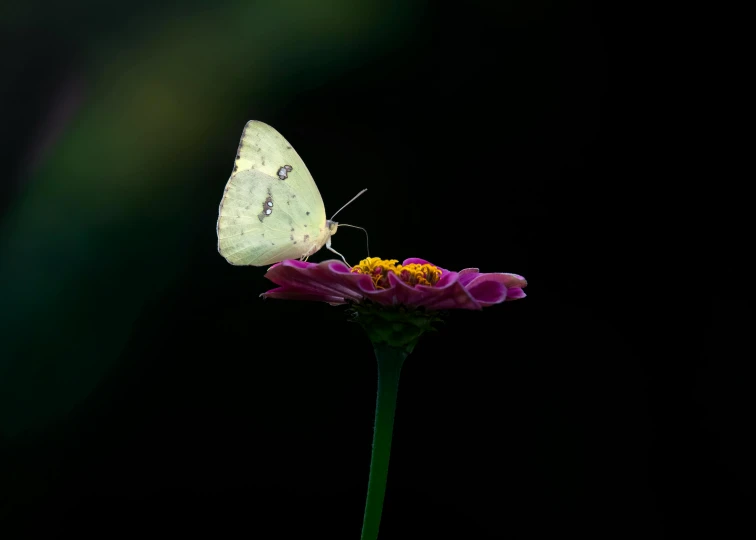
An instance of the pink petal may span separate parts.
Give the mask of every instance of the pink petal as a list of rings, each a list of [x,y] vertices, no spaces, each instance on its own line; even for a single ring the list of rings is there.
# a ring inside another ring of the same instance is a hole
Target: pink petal
[[[369,275],[352,273],[349,268],[341,261],[330,260],[319,263],[315,268],[311,269],[310,278],[320,280],[329,283],[332,289],[348,297],[352,297],[357,300],[361,299],[366,293],[376,289]]]
[[[457,282],[450,286],[445,295],[434,295],[424,305],[427,309],[432,310],[461,309],[478,310],[482,309],[482,305],[476,301],[462,285]]]
[[[493,280],[477,280],[477,283],[467,289],[473,298],[484,307],[485,307],[506,301],[507,296],[507,288],[500,282]]]
[[[509,288],[518,287],[523,288],[527,286],[527,282],[524,277],[516,274],[508,273],[499,273],[498,275],[505,276],[507,280],[505,284]]]
[[[475,268],[467,268],[459,271],[459,280],[462,285],[465,286],[476,277],[479,273],[479,269]]]
[[[509,299],[508,289],[512,288],[512,295],[516,294],[514,289],[521,289],[527,285],[526,281],[520,276],[514,274],[500,273],[487,273],[485,274],[478,274],[468,283],[466,288],[475,299],[485,307],[502,302]],[[515,296],[510,299],[516,299]]]
[[[527,286],[527,281],[521,276],[509,273],[482,273],[484,274],[479,274],[470,282],[470,286],[472,286],[480,279],[493,279],[503,284],[508,288],[514,288],[516,287],[523,288]]]
[[[372,301],[386,305],[402,304],[416,306],[423,306],[427,308],[436,310],[457,308],[458,309],[481,309],[469,293],[456,281],[456,273],[451,273],[453,281],[442,287],[417,285],[413,287],[404,282],[394,274],[388,273],[388,279],[390,284],[389,288],[375,291],[367,295]]]
[[[274,264],[271,268],[281,265],[285,263],[287,266],[294,267],[302,269],[308,269],[317,266],[317,263],[311,263],[303,261],[296,259],[290,259]]]
[[[434,287],[442,288],[452,284],[457,281],[457,272],[443,271],[442,269],[442,274],[440,278]]]
[[[296,300],[319,301],[327,302],[336,305],[345,303],[344,297],[322,295],[309,289],[294,287],[279,287],[259,295],[265,298],[287,299]]]
[[[402,267],[410,264],[433,264],[423,259],[417,258],[407,258],[409,259],[405,259],[402,263]]]
[[[394,274],[390,272],[387,275],[389,283],[389,287],[385,289],[378,289],[367,293],[367,297],[373,301],[385,305],[394,305],[398,304],[415,305],[417,304],[413,301],[418,297],[415,289],[401,280]]]
[[[527,296],[525,292],[524,292],[522,288],[512,288],[507,290],[507,301],[509,301],[523,298]]]
[[[286,260],[269,268],[266,277],[278,285],[285,288],[292,287],[298,289],[306,289],[323,296],[349,298],[358,301],[362,299],[361,286],[373,287],[369,276],[349,273],[348,269],[343,263],[331,260],[316,264],[293,260]]]

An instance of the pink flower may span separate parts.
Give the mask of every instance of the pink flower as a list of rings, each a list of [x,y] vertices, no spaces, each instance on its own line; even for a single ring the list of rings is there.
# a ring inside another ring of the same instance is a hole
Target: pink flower
[[[342,262],[334,260],[312,263],[295,260],[286,260],[269,267],[265,277],[280,286],[260,295],[269,298],[324,301],[336,305],[350,301],[361,303],[367,300],[384,306],[401,305],[424,308],[431,311],[453,309],[466,309],[479,310],[490,305],[526,297],[523,289],[528,284],[522,276],[509,273],[480,273],[477,268],[469,268],[454,272],[436,266],[421,259],[413,258],[405,260],[401,265],[395,260],[384,260],[377,258],[367,258],[351,269]]]

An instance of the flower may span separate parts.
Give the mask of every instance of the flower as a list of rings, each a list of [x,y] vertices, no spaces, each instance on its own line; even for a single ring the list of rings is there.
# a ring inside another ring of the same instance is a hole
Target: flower
[[[477,310],[494,304],[525,297],[523,289],[528,284],[522,276],[508,273],[480,273],[476,267],[454,272],[441,268],[421,259],[411,258],[400,264],[394,259],[367,258],[351,268],[337,259],[314,263],[295,260],[285,260],[270,267],[265,276],[279,286],[260,296],[272,298],[324,301],[334,305],[350,303],[353,320],[362,326],[371,341],[377,362],[378,382],[374,435],[362,534],[362,540],[377,540],[385,494],[399,379],[403,363],[425,332],[434,330],[433,324],[440,321],[439,312],[455,308]]]
[[[334,260],[312,263],[295,260],[285,260],[270,267],[265,276],[279,286],[260,296],[272,298],[323,301],[335,305],[351,302],[362,303],[367,300],[383,306],[397,306],[421,307],[429,311],[456,309],[478,310],[494,304],[526,297],[523,289],[528,284],[522,276],[509,273],[480,273],[477,268],[469,268],[454,272],[436,266],[422,259],[410,258],[400,264],[394,259],[367,258],[351,269],[342,262]]]

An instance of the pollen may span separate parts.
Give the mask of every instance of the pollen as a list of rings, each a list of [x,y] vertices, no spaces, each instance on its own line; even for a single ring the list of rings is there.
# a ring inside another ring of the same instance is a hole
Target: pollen
[[[429,286],[434,286],[440,278],[442,273],[437,267],[429,264],[421,264],[414,263],[401,267],[400,274],[401,279],[407,283],[413,285],[419,284]]]
[[[398,260],[393,259],[389,260],[385,260],[375,257],[363,259],[357,266],[352,267],[351,272],[362,274],[369,275],[377,289],[383,289],[388,288],[390,284],[387,277],[389,272],[393,273],[406,283],[412,286],[419,284],[429,286],[434,286],[440,278],[442,273],[440,269],[430,264],[420,264],[414,263],[403,266],[398,264]]]

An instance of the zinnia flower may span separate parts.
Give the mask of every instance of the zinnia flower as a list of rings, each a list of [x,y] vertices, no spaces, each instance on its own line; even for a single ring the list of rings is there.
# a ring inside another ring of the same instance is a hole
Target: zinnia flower
[[[509,273],[480,273],[477,268],[468,268],[455,273],[414,257],[403,261],[368,258],[351,268],[336,259],[313,263],[287,259],[270,267],[265,276],[279,286],[261,295],[268,298],[321,301],[335,305],[349,304],[356,319],[366,331],[373,345],[378,367],[378,389],[373,446],[362,535],[362,540],[377,540],[386,485],[400,370],[404,361],[425,331],[431,330],[440,310],[459,309],[480,310],[484,307],[525,297],[523,289],[527,284],[522,276]]]
[[[394,306],[422,307],[428,310],[468,309],[477,310],[505,301],[519,299],[526,296],[522,289],[528,284],[522,276],[509,273],[480,273],[477,268],[469,268],[454,272],[436,266],[422,259],[410,258],[399,264],[394,260],[384,260],[377,258],[367,258],[351,269],[342,262],[334,260],[312,263],[295,260],[286,260],[270,267],[265,276],[279,286],[261,295],[268,298],[323,301],[336,305],[351,302],[361,303],[367,300],[379,305]]]

